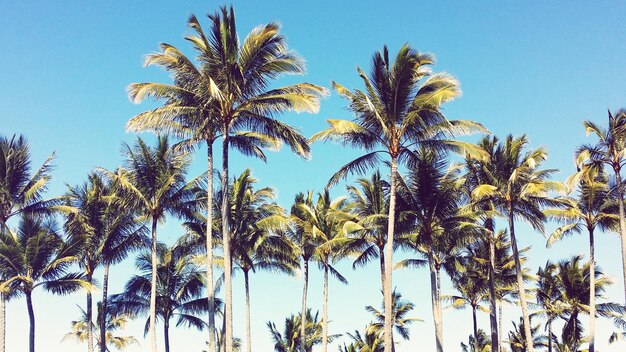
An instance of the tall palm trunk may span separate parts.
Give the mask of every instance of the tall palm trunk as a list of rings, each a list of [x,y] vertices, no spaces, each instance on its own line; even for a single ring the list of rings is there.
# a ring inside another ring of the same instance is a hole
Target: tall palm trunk
[[[88,352],[93,352],[93,348],[94,344],[93,343],[94,339],[93,324],[93,311],[92,294],[89,290],[87,291],[86,304],[87,304],[86,311],[88,327],[87,328],[87,341],[88,347],[87,345]],[[92,284],[92,274],[88,272],[86,280],[89,284]]]
[[[478,337],[477,321],[476,310],[476,306],[472,304],[472,308],[473,328],[474,341],[473,342],[474,346],[474,350],[475,352],[479,352]]]
[[[590,227],[589,230],[590,257],[590,267],[589,271],[590,279],[589,315],[589,352],[595,352],[595,317],[596,313],[595,300],[595,262],[594,233],[594,229]]]
[[[225,320],[225,352],[232,352],[233,334],[232,311],[232,281],[231,256],[229,226],[229,216],[230,212],[229,201],[228,176],[229,169],[228,164],[228,151],[229,145],[228,130],[223,130],[223,149],[222,153],[223,157],[222,174],[222,236],[224,256],[225,296],[224,318]]]
[[[552,352],[552,327],[551,329],[552,320],[550,319],[547,324],[548,332],[548,352]]]
[[[246,323],[247,345],[247,352],[251,352],[251,337],[250,308],[251,305],[250,300],[249,277],[249,272],[246,270],[244,270],[245,289],[246,303]]]
[[[302,306],[301,317],[300,336],[301,334],[300,343],[300,348],[301,352],[306,352],[306,320],[307,298],[308,282],[309,266],[308,259],[304,259],[304,281],[303,285]]]
[[[0,352],[5,352],[5,348],[6,342],[5,343],[6,315],[6,304],[4,296],[0,294]]]
[[[384,262],[385,266],[384,270],[385,282],[383,287],[385,320],[384,321],[384,352],[390,352],[393,350],[392,331],[392,311],[393,307],[392,298],[392,270],[393,246],[395,219],[396,191],[397,175],[397,157],[392,157],[391,163],[390,188],[390,197],[388,223],[387,240],[385,247],[385,255]]]
[[[164,340],[165,352],[170,352],[169,332],[169,318],[165,319],[164,320]]]
[[[620,166],[614,168],[615,176],[617,185],[619,210],[619,221],[620,231],[621,247],[623,270],[623,281],[624,287],[625,303],[626,301],[626,222],[625,217],[624,202],[623,187],[620,172]]]
[[[498,321],[499,331],[503,331],[502,328],[503,315],[502,312],[502,302],[500,302],[500,304],[498,307]],[[499,346],[499,352],[503,351],[502,338],[502,333],[501,335],[500,333],[498,342]]]
[[[380,265],[381,285],[381,292],[385,291],[384,290],[385,284],[385,260],[384,249],[384,245],[381,247],[379,247],[379,257]]]
[[[438,352],[443,352],[443,339],[442,316],[442,311],[440,297],[440,285],[438,277],[438,272],[435,263],[435,259],[431,251],[428,254],[428,259],[430,272],[431,290],[431,299],[432,311],[434,323],[435,330],[436,350]]]
[[[323,305],[322,328],[323,330],[322,335],[322,352],[327,352],[328,340],[328,294],[329,264],[325,263],[324,268],[324,272],[323,295]]]
[[[99,322],[100,338],[100,352],[107,352],[106,329],[106,320],[108,309],[108,289],[109,273],[110,265],[107,263],[104,268],[103,282],[102,297],[101,314],[101,318]]]
[[[510,205],[508,210],[509,210],[508,218],[511,241],[515,264],[518,289],[521,305],[527,351],[530,352],[534,352],[533,342],[531,332],[530,322],[527,305],[521,266],[515,233],[514,225],[513,212],[512,206]]]
[[[153,216],[152,223],[151,246],[152,244],[151,253],[151,259],[152,271],[151,276],[150,311],[149,332],[151,344],[151,352],[157,352],[157,348],[156,321],[156,293],[157,271],[157,220],[156,216]]]
[[[29,318],[30,327],[29,330],[29,352],[35,352],[35,318],[32,300],[32,293],[29,291],[25,292],[25,293]]]
[[[493,224],[491,220],[487,227],[489,231],[488,237],[489,243],[489,262],[488,275],[489,297],[489,303],[490,311],[489,311],[491,335],[491,351],[497,352],[501,349],[499,348],[498,323],[496,314],[496,304],[495,281],[495,236]]]
[[[206,264],[207,268],[207,288],[208,310],[208,322],[209,344],[209,352],[216,352],[215,329],[215,311],[213,271],[213,246],[212,242],[213,210],[213,157],[212,142],[207,141],[207,161],[208,165],[207,174],[207,217],[206,240],[206,246],[207,260]]]

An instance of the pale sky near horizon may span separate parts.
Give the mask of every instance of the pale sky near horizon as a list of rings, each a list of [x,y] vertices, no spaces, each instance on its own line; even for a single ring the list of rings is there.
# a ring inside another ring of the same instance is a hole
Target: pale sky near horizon
[[[574,171],[573,152],[579,144],[593,140],[585,136],[581,121],[589,119],[604,125],[608,111],[626,107],[626,1],[524,1],[445,2],[403,1],[309,1],[235,1],[239,36],[243,38],[256,25],[278,20],[290,46],[306,59],[308,71],[304,77],[291,76],[278,80],[277,84],[306,81],[329,87],[332,79],[350,88],[362,88],[355,66],[368,70],[372,54],[387,43],[393,55],[403,43],[436,56],[435,72],[448,71],[460,80],[464,95],[443,108],[450,119],[471,119],[482,123],[497,136],[528,134],[532,147],[545,146],[550,155],[546,166],[561,169],[555,178],[563,180]],[[157,105],[149,102],[137,106],[129,102],[124,88],[131,82],[154,81],[169,82],[168,76],[157,68],[143,68],[143,56],[158,49],[159,42],[171,43],[192,57],[191,46],[182,38],[190,32],[185,23],[192,12],[208,27],[204,14],[216,11],[222,1],[161,1],[99,2],[65,1],[0,2],[0,135],[24,134],[30,141],[35,166],[54,150],[57,156],[49,195],[62,195],[67,184],[81,183],[95,166],[114,168],[120,163],[120,143],[133,141],[136,136],[125,132],[125,122],[133,115]],[[322,189],[331,174],[358,153],[332,144],[315,144],[311,161],[300,160],[287,150],[269,154],[267,164],[231,153],[232,176],[250,166],[260,185],[276,187],[280,205],[289,206],[296,192]],[[252,309],[253,349],[257,352],[274,350],[265,322],[272,321],[282,328],[284,318],[300,309],[301,279],[260,273],[252,275]],[[338,265],[350,282],[348,287],[330,280],[330,333],[344,333],[362,329],[372,318],[362,309],[367,305],[380,306],[379,280],[376,264],[354,271],[346,261]],[[79,318],[78,305],[84,306],[84,292],[62,298],[41,293],[34,295],[37,318],[37,345],[39,351],[84,351],[86,346],[60,340],[70,329],[70,321]],[[404,297],[417,305],[413,315],[425,321],[411,325],[411,341],[399,341],[398,352],[435,350],[427,269],[395,272],[394,284]],[[588,252],[587,239],[583,234],[546,249],[543,236],[521,225],[520,247],[531,246],[529,265],[533,273],[548,260],[557,261]],[[605,300],[620,302],[623,298],[619,240],[615,234],[597,235],[597,262],[614,280]],[[287,114],[283,120],[299,127],[307,137],[326,126],[324,119],[351,118],[344,101],[335,93],[323,99],[319,115]],[[24,299],[9,302],[7,314],[7,352],[27,351],[28,321]],[[459,341],[466,341],[472,327],[471,310],[444,311],[445,346],[447,351],[460,351]],[[202,351],[205,340],[203,334],[172,328],[171,339],[172,351]],[[242,276],[236,276],[234,290],[235,335],[245,339]],[[613,324],[601,318],[597,333],[598,350],[604,352],[624,350],[626,345],[607,345]],[[112,270],[111,293],[119,292],[134,266],[131,259]],[[321,310],[321,273],[314,268],[311,280],[310,307]],[[182,233],[178,226],[169,223],[160,232],[160,240],[171,243]],[[142,339],[144,318],[131,323],[125,333]],[[193,177],[205,170],[204,151],[198,153],[190,173]],[[520,314],[517,308],[505,307],[505,332]],[[479,312],[479,328],[489,329],[487,314]],[[150,343],[142,340],[141,346],[129,347],[128,352],[147,350]],[[343,184],[332,190],[335,197],[345,193]],[[339,343],[333,342],[328,349],[336,352]],[[444,293],[454,293],[445,282]]]

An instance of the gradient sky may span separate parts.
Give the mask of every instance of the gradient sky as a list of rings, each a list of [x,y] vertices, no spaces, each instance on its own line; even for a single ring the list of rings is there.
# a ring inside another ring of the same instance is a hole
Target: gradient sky
[[[545,166],[561,169],[556,178],[565,179],[573,170],[573,150],[587,140],[581,122],[588,119],[604,124],[608,113],[626,105],[626,3],[622,1],[524,1],[442,2],[406,1],[308,1],[236,1],[238,31],[242,38],[256,25],[278,20],[290,46],[307,60],[307,76],[280,78],[277,85],[304,80],[329,87],[332,79],[350,88],[361,88],[355,66],[368,70],[371,56],[386,43],[393,54],[404,43],[437,56],[435,71],[448,71],[461,81],[463,97],[445,106],[445,114],[452,119],[471,119],[481,122],[497,136],[528,134],[532,147],[546,146],[551,156]],[[124,90],[130,82],[151,81],[169,82],[168,76],[157,68],[142,68],[143,57],[166,41],[193,55],[183,36],[191,32],[185,27],[188,16],[194,12],[206,27],[204,14],[215,11],[222,2],[206,1],[120,1],[116,2],[58,1],[1,1],[0,6],[0,135],[24,134],[31,141],[34,164],[39,164],[54,150],[57,158],[49,195],[63,194],[67,184],[79,184],[95,166],[114,168],[120,163],[120,143],[133,141],[135,135],[124,132],[127,119],[156,105],[150,101],[137,106],[130,103]],[[281,204],[288,207],[297,191],[320,190],[333,172],[359,152],[330,144],[313,146],[313,159],[304,162],[286,150],[269,155],[267,164],[233,154],[231,161],[233,175],[251,166],[260,186],[274,186]],[[354,272],[348,262],[338,265],[351,283],[347,286],[330,282],[330,333],[343,333],[363,328],[370,320],[364,305],[380,306],[379,280],[375,264]],[[257,352],[273,350],[265,323],[270,320],[281,326],[285,317],[300,310],[301,279],[261,274],[252,275],[253,349]],[[37,319],[37,345],[41,351],[83,351],[85,346],[59,340],[70,330],[70,321],[79,318],[78,305],[84,306],[84,293],[58,297],[40,293],[34,296]],[[396,272],[393,283],[403,295],[417,305],[413,315],[425,320],[412,326],[410,342],[400,341],[398,352],[435,350],[427,269]],[[533,272],[548,259],[555,261],[587,252],[587,240],[582,236],[567,240],[546,251],[543,236],[521,225],[520,246],[531,246],[529,266]],[[619,243],[616,234],[597,235],[597,262],[616,282],[607,292],[607,300],[621,301],[622,289]],[[334,94],[324,99],[319,115],[288,114],[283,119],[297,126],[308,136],[325,127],[326,118],[351,118],[343,99]],[[23,298],[8,303],[7,344],[9,352],[27,351],[27,314]],[[455,352],[471,332],[471,311],[444,311],[445,346]],[[171,339],[173,351],[202,351],[205,339],[202,334],[174,329]],[[245,337],[242,276],[236,276],[234,290],[235,336]],[[112,270],[111,293],[119,292],[134,266],[131,259]],[[617,351],[626,347],[606,344],[612,325],[603,320],[598,323],[597,340],[599,351]],[[321,274],[313,269],[310,293],[310,307],[321,309]],[[161,240],[172,243],[182,231],[172,222],[160,232]],[[505,307],[505,331],[520,314],[516,307]],[[141,337],[144,319],[131,323],[125,333]],[[205,169],[203,157],[195,161],[190,175],[198,175]],[[479,327],[488,330],[488,315],[479,312]],[[146,350],[149,345],[147,341],[127,351]],[[343,184],[333,189],[333,195],[343,195]],[[444,281],[444,293],[453,293]],[[336,341],[329,348],[336,351]]]

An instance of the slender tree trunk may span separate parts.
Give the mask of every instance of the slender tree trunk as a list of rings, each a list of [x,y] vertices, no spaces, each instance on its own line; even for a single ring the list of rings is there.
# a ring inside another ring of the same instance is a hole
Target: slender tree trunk
[[[472,305],[472,313],[473,323],[474,347],[474,351],[478,352],[479,351],[478,338],[477,319],[476,312],[476,306]]]
[[[93,322],[93,308],[92,295],[91,291],[87,291],[86,304],[87,304],[86,311],[88,325],[87,330],[87,341],[88,347],[87,345],[88,352],[93,352],[94,341]],[[86,281],[92,284],[93,279],[92,278],[92,273],[88,273],[86,277]]]
[[[552,330],[551,328],[552,320],[549,320],[548,323],[548,352],[552,352]]]
[[[434,323],[435,330],[436,350],[438,352],[443,352],[443,337],[442,318],[442,314],[440,298],[440,289],[438,277],[438,272],[436,268],[434,256],[433,256],[432,252],[428,252],[428,259],[430,272],[431,286],[431,299],[432,311]]]
[[[225,352],[232,352],[233,337],[232,306],[232,278],[229,221],[230,210],[229,201],[228,175],[229,171],[228,162],[228,152],[229,145],[228,130],[223,131],[223,161],[222,168],[222,236],[224,256],[225,296],[225,300],[224,317],[226,325],[225,334]]]
[[[381,284],[381,292],[384,292],[385,282],[385,263],[384,246],[380,247],[379,248],[379,256],[380,266]]]
[[[300,348],[301,352],[306,352],[306,321],[307,299],[308,282],[309,266],[308,259],[304,259],[304,277],[303,290],[302,301],[301,320],[300,333],[301,337],[300,342]]]
[[[106,324],[108,309],[108,289],[109,273],[110,265],[107,263],[104,268],[103,285],[102,293],[101,316],[101,320],[99,321],[100,343],[100,352],[107,352],[106,329]]]
[[[251,336],[250,309],[251,305],[250,300],[249,275],[249,272],[246,270],[244,270],[245,287],[246,303],[246,323],[247,345],[247,352],[251,352]]]
[[[384,327],[384,352],[390,352],[393,350],[392,331],[392,289],[393,285],[392,276],[393,254],[393,248],[395,217],[396,195],[397,171],[397,158],[393,156],[391,161],[390,190],[390,197],[388,223],[387,241],[385,247],[385,256],[384,260],[385,268],[385,283],[383,292],[384,296],[384,310],[385,314]]]
[[[149,337],[151,342],[151,352],[157,352],[157,348],[156,319],[156,293],[157,271],[157,218],[153,215],[152,223],[151,246],[152,244],[151,253],[151,263],[152,267],[151,280],[150,305]]]
[[[623,189],[620,171],[620,167],[614,167],[615,174],[617,186],[619,202],[619,223],[620,229],[621,247],[623,270],[623,279],[625,300],[626,303],[626,225],[624,205],[624,200]]]
[[[595,352],[595,317],[596,313],[595,300],[595,259],[594,232],[593,228],[589,228],[590,259],[590,277],[589,318],[589,352]]]
[[[322,328],[322,352],[327,352],[328,340],[328,288],[329,272],[328,263],[325,263],[324,270],[323,296],[323,305]]]
[[[28,312],[29,316],[29,321],[30,325],[29,332],[29,352],[35,352],[35,318],[32,300],[32,294],[29,290],[28,292],[25,292],[26,299]]]
[[[0,352],[5,352],[5,348],[6,344],[5,340],[6,322],[6,302],[4,296],[0,294]]]
[[[164,319],[164,340],[165,352],[170,352],[169,332],[169,319]]]
[[[219,346],[220,352],[224,352],[225,350],[225,339],[224,339],[226,327],[226,323],[225,319],[222,319],[222,326],[220,332],[220,337]]]
[[[216,352],[215,329],[215,304],[214,297],[215,293],[213,275],[213,238],[212,234],[213,218],[213,149],[212,142],[207,141],[207,160],[208,164],[207,175],[207,216],[206,241],[206,246],[207,260],[206,264],[207,268],[207,288],[208,310],[208,323],[209,345],[209,352]]]
[[[516,275],[519,294],[523,319],[526,343],[528,352],[534,352],[533,342],[532,339],[530,322],[527,305],[521,265],[515,234],[513,214],[512,206],[509,206],[509,211],[508,218],[512,249],[513,251],[516,270]]]
[[[503,319],[502,308],[502,302],[500,302],[500,304],[498,307],[498,312],[499,318],[498,316],[499,321],[498,326],[499,324],[499,331],[503,332],[502,323]],[[500,350],[499,348],[499,352],[503,351],[502,338],[503,333],[502,333],[500,334],[499,335],[499,340],[498,342]]]
[[[499,343],[499,336],[496,308],[495,278],[495,234],[493,226],[488,226],[489,234],[488,238],[489,242],[489,264],[488,275],[489,297],[489,301],[490,309],[489,313],[491,333],[491,351],[497,352],[500,350]]]

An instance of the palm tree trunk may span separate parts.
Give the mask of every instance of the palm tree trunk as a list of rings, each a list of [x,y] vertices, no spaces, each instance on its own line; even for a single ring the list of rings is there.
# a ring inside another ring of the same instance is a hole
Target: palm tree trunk
[[[476,306],[472,305],[472,313],[473,323],[474,347],[474,351],[478,352],[479,351],[477,327],[477,321],[476,310]]]
[[[390,197],[388,223],[387,240],[385,247],[384,269],[385,277],[384,290],[383,288],[385,314],[384,327],[384,352],[390,352],[393,350],[392,331],[392,288],[393,284],[392,280],[393,250],[393,246],[395,219],[396,192],[397,174],[397,157],[392,157],[391,161],[390,190]]]
[[[548,324],[548,352],[552,352],[552,330],[551,328],[552,320],[549,320],[547,324]]]
[[[533,342],[527,304],[526,299],[522,271],[516,239],[515,234],[513,214],[512,206],[509,206],[509,211],[508,218],[512,249],[513,251],[516,270],[516,275],[519,294],[524,325],[526,343],[528,352],[534,352]]]
[[[157,344],[156,325],[155,327],[156,319],[156,292],[157,270],[157,219],[154,215],[152,220],[151,249],[151,263],[152,267],[151,280],[150,307],[149,336],[151,343],[151,352],[157,352]]]
[[[104,268],[103,285],[102,293],[101,318],[99,322],[100,336],[100,352],[107,352],[106,329],[106,324],[108,309],[108,289],[109,273],[110,265],[107,263]]]
[[[435,265],[435,260],[432,252],[428,252],[428,259],[430,272],[431,286],[431,299],[432,311],[434,323],[435,330],[436,350],[438,352],[443,352],[443,338],[442,319],[442,315],[440,297],[440,286],[438,278],[438,272]]]
[[[379,247],[379,257],[380,265],[381,283],[381,292],[384,292],[385,282],[385,264],[384,245],[383,247]]]
[[[233,334],[232,309],[232,280],[231,257],[229,225],[229,215],[230,211],[229,202],[228,174],[229,170],[228,163],[228,152],[229,144],[228,131],[223,130],[223,148],[222,153],[223,157],[222,172],[222,238],[224,255],[225,297],[224,317],[226,326],[225,329],[225,352],[232,352]]]
[[[29,318],[30,327],[29,330],[29,352],[35,352],[35,318],[32,300],[32,293],[29,291],[25,292],[25,293]]]
[[[489,303],[490,309],[489,313],[491,333],[491,351],[498,352],[500,349],[499,345],[498,326],[496,308],[495,278],[495,235],[493,226],[489,226],[489,233],[488,237],[489,241],[489,257],[490,255],[488,274],[489,298]]]
[[[499,323],[498,321],[499,331],[503,332],[502,331],[502,323],[503,319],[502,308],[502,302],[500,302],[500,304],[498,307],[498,317]],[[502,334],[500,334],[498,343],[499,345],[499,352],[503,351],[502,338]]]
[[[322,328],[322,352],[327,352],[328,340],[328,294],[329,264],[325,262],[324,271],[323,296],[323,305]]]
[[[89,290],[87,291],[86,304],[87,304],[86,311],[88,327],[87,328],[87,341],[88,347],[87,345],[88,352],[93,352],[93,348],[94,344],[93,343],[94,339],[93,326],[93,309],[92,294]],[[86,281],[90,284],[92,284],[92,275],[90,272],[86,277]]]
[[[164,319],[164,340],[165,352],[170,352],[169,332],[169,319]]]
[[[216,352],[215,329],[215,312],[213,270],[213,254],[212,245],[213,207],[213,157],[212,142],[207,140],[207,160],[208,164],[207,175],[207,224],[206,233],[207,273],[207,288],[208,310],[208,323],[209,345],[209,352]]]
[[[306,320],[307,298],[308,282],[309,266],[308,259],[304,259],[304,281],[303,285],[302,306],[301,316],[300,337],[301,335],[300,342],[300,348],[301,352],[306,352]]]
[[[617,185],[619,210],[619,224],[620,228],[621,250],[622,254],[623,274],[624,294],[626,303],[626,225],[624,205],[624,200],[623,189],[619,167],[614,167],[615,176]]]
[[[250,300],[249,277],[249,275],[248,270],[244,270],[245,289],[246,301],[246,323],[247,345],[247,352],[251,352],[251,337],[250,308],[251,305]]]
[[[589,274],[590,276],[590,280],[589,315],[589,352],[595,352],[595,317],[596,313],[595,300],[595,258],[594,237],[593,228],[589,228],[590,259],[590,270]]]
[[[5,340],[6,324],[6,302],[4,296],[0,294],[0,352],[5,352],[5,348],[6,344]]]

